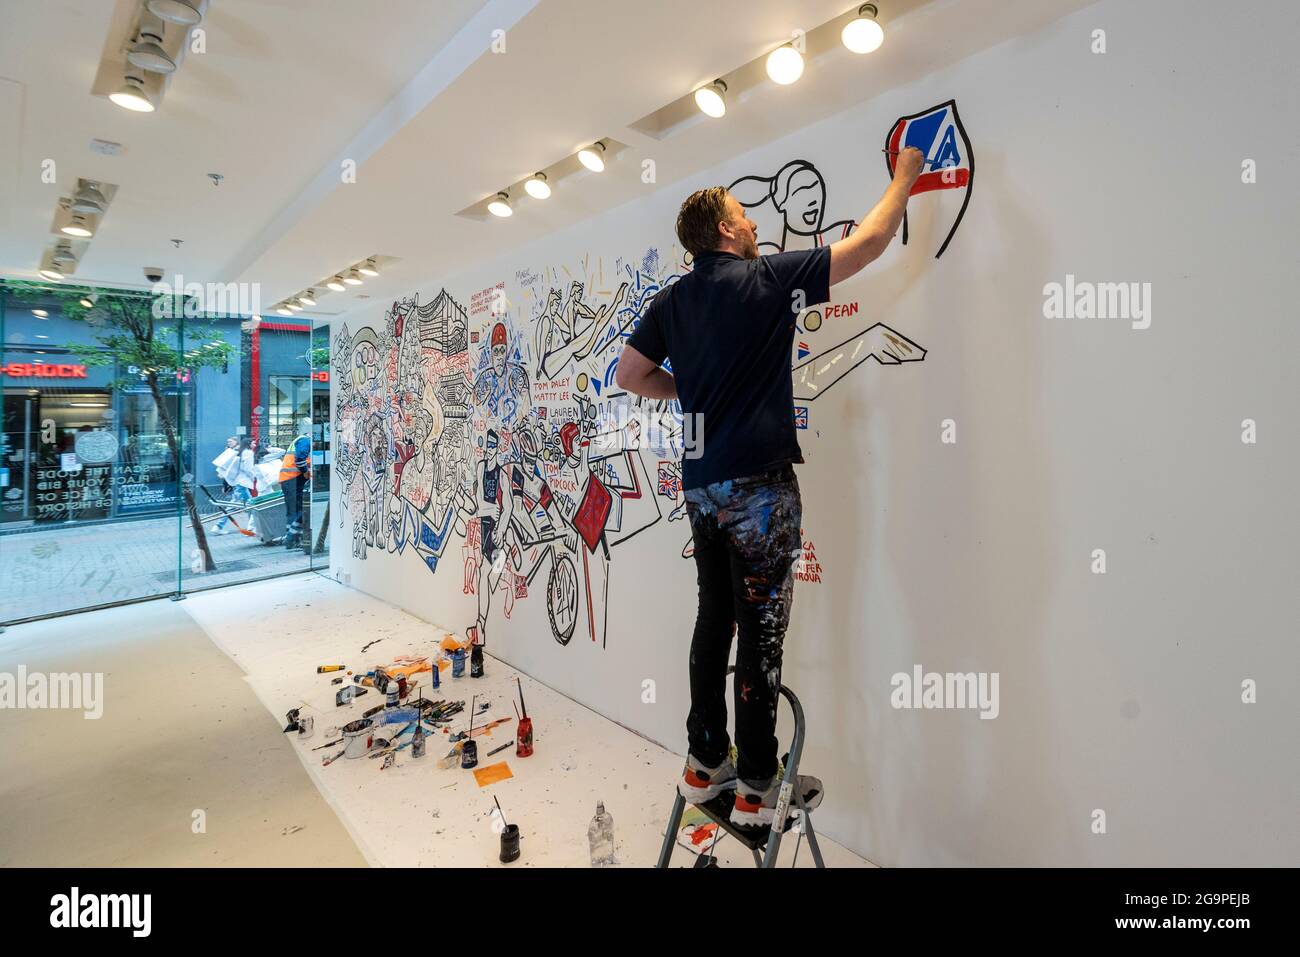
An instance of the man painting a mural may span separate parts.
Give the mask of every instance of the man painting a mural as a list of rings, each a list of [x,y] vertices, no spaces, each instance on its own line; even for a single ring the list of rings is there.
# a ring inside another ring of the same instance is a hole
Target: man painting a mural
[[[724,186],[695,191],[682,205],[676,223],[677,236],[693,258],[693,271],[657,295],[627,342],[617,367],[618,386],[651,399],[679,399],[683,414],[698,416],[701,433],[698,455],[682,461],[682,482],[693,539],[700,602],[690,652],[691,707],[687,722],[689,752],[679,791],[692,804],[707,802],[729,788],[737,790],[731,821],[740,826],[771,825],[778,797],[776,720],[783,642],[790,615],[795,561],[801,551],[801,501],[793,464],[803,462],[795,431],[790,359],[799,311],[830,299],[830,287],[854,275],[884,252],[901,226],[911,188],[924,167],[925,155],[910,146],[899,153],[889,188],[851,234],[829,245],[759,256],[756,226]],[[738,635],[735,681],[736,759],[732,762],[724,686],[733,633]],[[818,778],[800,775],[797,784],[807,810],[819,806],[823,788]],[[659,367],[667,358],[672,372]]]

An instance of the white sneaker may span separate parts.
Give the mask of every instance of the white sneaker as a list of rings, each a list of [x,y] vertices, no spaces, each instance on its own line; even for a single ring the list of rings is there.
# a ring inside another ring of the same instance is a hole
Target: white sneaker
[[[734,789],[737,785],[736,769],[730,755],[716,768],[708,768],[688,753],[687,763],[678,787],[679,792],[689,803],[698,804],[712,800],[725,790]]]

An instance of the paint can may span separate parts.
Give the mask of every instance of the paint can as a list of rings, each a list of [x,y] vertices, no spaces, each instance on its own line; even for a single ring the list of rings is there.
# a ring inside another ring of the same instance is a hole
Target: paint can
[[[452,676],[455,678],[463,677],[464,673],[465,657],[465,651],[458,649],[451,654],[452,660]]]
[[[387,684],[385,695],[385,708],[395,708],[400,705],[401,691],[400,685],[398,681],[390,679]]]
[[[461,767],[464,769],[470,769],[475,767],[478,763],[477,752],[477,743],[472,740],[463,741],[461,756]]]
[[[533,755],[533,727],[531,717],[524,716],[518,720],[516,736],[516,742],[517,748],[516,753],[519,758]]]
[[[472,678],[480,678],[484,676],[484,666],[482,645],[474,645],[471,650],[470,664],[471,663],[470,673]]]
[[[342,736],[345,742],[344,755],[350,759],[363,757],[373,744],[373,721],[367,717],[350,722],[341,729]]]
[[[509,863],[519,858],[520,854],[520,832],[517,824],[509,824],[501,831],[499,860],[503,863]]]
[[[310,738],[314,730],[314,718],[310,716],[299,718],[297,723],[299,736],[303,739]]]

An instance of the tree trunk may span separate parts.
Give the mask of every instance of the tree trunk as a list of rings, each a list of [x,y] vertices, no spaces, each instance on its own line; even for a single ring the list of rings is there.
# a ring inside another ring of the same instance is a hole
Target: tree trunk
[[[323,518],[322,526],[314,546],[314,554],[322,554],[329,526],[330,514],[330,506],[328,500]]]
[[[196,539],[204,560],[204,571],[213,571],[217,567],[210,550],[196,504],[191,484],[184,481],[184,464],[181,459],[180,450],[176,426],[171,417],[158,383],[157,374],[152,372],[146,377],[164,429],[164,433],[175,464],[186,507]]]

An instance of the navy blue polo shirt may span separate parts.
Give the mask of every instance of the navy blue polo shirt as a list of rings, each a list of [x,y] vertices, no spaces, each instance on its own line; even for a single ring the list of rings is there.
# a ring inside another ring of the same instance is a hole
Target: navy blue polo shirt
[[[669,359],[683,413],[700,415],[695,439],[703,442],[702,457],[692,459],[689,448],[682,460],[683,489],[690,489],[724,480],[762,473],[784,464],[803,461],[794,423],[791,357],[798,307],[807,307],[829,300],[830,247],[784,252],[748,260],[728,252],[708,252],[696,258],[691,272],[656,295],[626,343],[657,365]]]

